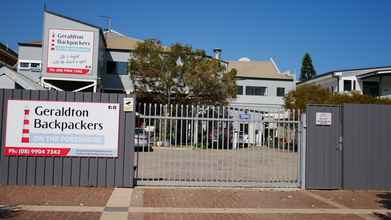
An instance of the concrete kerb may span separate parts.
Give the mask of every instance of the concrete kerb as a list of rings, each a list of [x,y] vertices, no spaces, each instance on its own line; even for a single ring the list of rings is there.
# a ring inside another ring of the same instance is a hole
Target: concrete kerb
[[[128,219],[128,210],[130,205],[133,189],[131,188],[115,188],[113,191],[111,196],[107,202],[100,219],[103,220],[109,220],[113,219],[126,220]]]
[[[211,190],[215,191],[224,190],[230,190],[255,191],[270,191],[283,192],[300,191],[304,191],[304,189],[298,188],[263,188],[243,187],[212,187],[192,186],[144,186],[137,186],[133,189],[170,189],[189,190],[193,190],[191,189],[200,190]]]

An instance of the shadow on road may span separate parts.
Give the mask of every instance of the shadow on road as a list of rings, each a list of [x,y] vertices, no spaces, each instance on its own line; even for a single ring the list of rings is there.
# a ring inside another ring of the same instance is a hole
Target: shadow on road
[[[391,209],[391,192],[383,192],[385,193],[377,194],[377,196],[380,200],[379,203],[382,204],[383,208],[387,209]],[[385,215],[386,214],[374,213],[375,217],[376,215],[379,219],[386,220],[391,220],[391,210],[390,212]]]
[[[14,206],[0,206],[0,219],[3,219],[15,217],[17,215],[22,211],[20,210]]]

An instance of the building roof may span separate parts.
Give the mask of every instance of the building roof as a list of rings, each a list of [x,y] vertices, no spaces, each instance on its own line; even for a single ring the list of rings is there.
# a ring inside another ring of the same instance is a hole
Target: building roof
[[[41,41],[35,40],[37,41],[27,42],[19,42],[18,44],[19,46],[23,46],[38,47],[42,47],[42,41]]]
[[[334,70],[318,75],[317,75],[313,78],[309,80],[297,82],[297,85],[311,83],[311,81],[324,77],[331,76],[335,73],[341,72],[343,74],[344,72],[361,71],[363,72],[359,75],[364,75],[371,72],[375,72],[383,70],[391,69],[391,66],[377,66],[379,67],[374,67],[358,68],[344,69]]]
[[[9,78],[16,83],[17,83],[25,89],[34,90],[44,90],[46,89],[36,82],[25,76],[24,75],[17,72],[8,66],[6,65],[1,65],[0,63],[0,77],[1,75],[5,75]]]
[[[107,49],[129,50],[134,50],[139,42],[142,42],[142,40],[126,36],[117,32],[113,31],[108,31],[104,33],[107,45]]]
[[[281,73],[279,71],[275,65],[272,61],[228,61],[228,70],[230,70],[234,68],[237,70],[237,77],[250,78],[268,79],[287,80],[293,80],[292,76],[287,74]]]
[[[17,53],[10,48],[8,46],[1,43],[0,44],[0,63],[4,63],[8,65],[13,66],[17,63],[18,56]]]

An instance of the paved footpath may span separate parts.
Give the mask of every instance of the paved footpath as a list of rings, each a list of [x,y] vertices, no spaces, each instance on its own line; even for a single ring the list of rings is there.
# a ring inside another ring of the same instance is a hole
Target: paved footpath
[[[247,219],[251,220],[260,219],[274,220],[279,219],[345,219],[349,220],[362,219],[391,219],[391,192],[377,191],[313,191],[225,188],[136,188],[132,189],[126,188],[117,188],[65,187],[38,187],[16,186],[0,186],[0,218],[17,219],[100,219],[104,220],[113,219],[157,220],[164,219],[170,220],[175,219]]]

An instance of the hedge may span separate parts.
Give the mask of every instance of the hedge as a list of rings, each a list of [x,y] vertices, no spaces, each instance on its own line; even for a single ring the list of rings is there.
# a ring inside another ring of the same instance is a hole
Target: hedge
[[[341,105],[346,103],[365,104],[382,104],[391,105],[391,98],[385,98],[373,97],[361,94],[357,92],[341,93],[332,92],[318,85],[302,85],[304,86],[297,87],[297,89],[288,93],[284,98],[285,104],[285,108],[290,109],[298,109],[305,110],[307,104],[318,104],[337,105]]]

